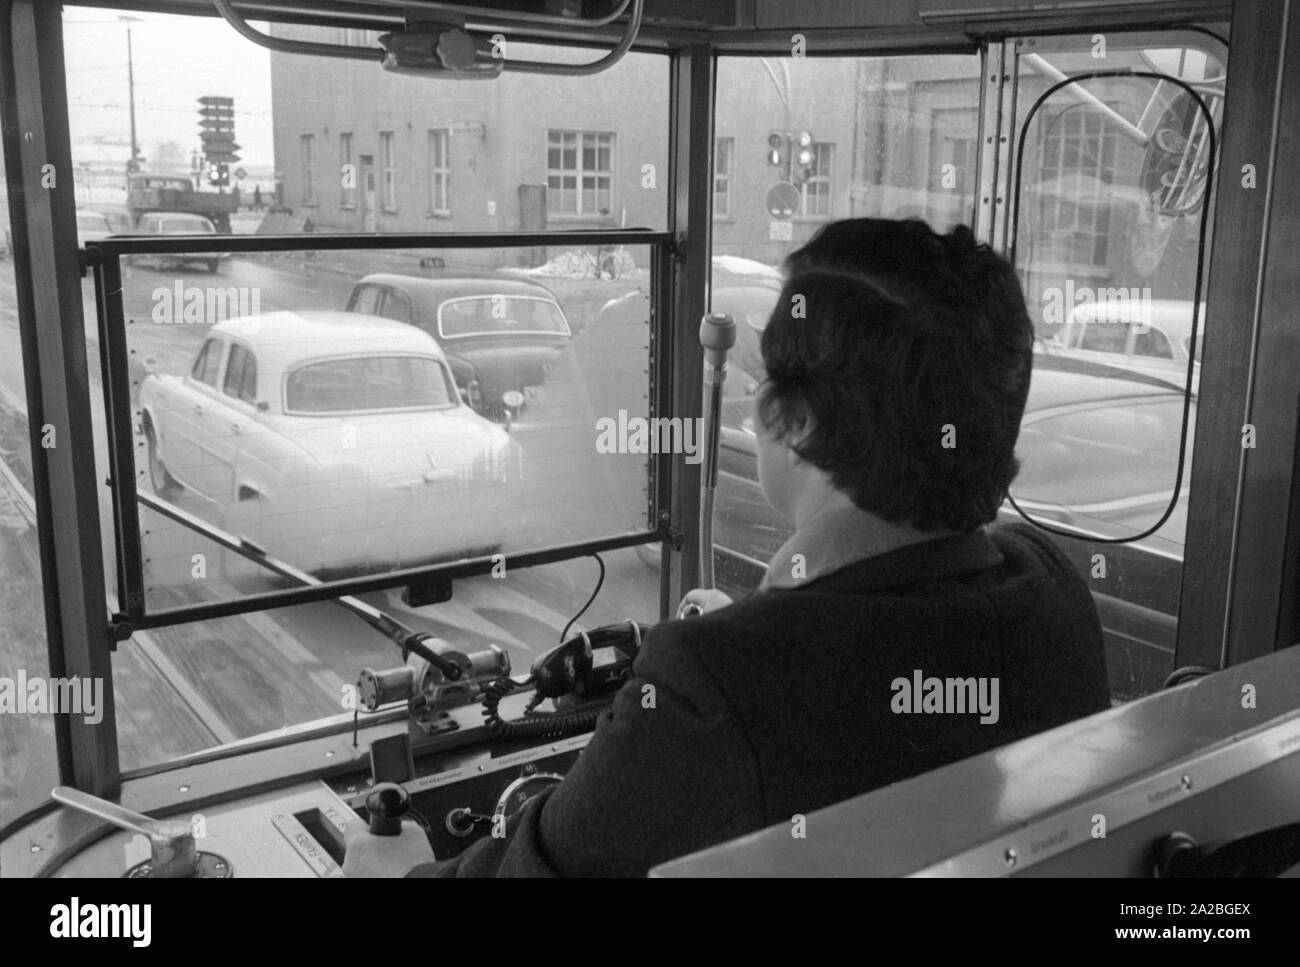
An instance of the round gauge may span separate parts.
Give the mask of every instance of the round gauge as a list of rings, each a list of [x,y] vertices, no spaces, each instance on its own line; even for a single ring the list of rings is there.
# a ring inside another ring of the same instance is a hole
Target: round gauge
[[[507,822],[525,806],[527,802],[550,786],[563,781],[563,776],[553,773],[534,773],[517,778],[511,782],[500,795],[493,811],[493,825],[495,829],[502,818]]]

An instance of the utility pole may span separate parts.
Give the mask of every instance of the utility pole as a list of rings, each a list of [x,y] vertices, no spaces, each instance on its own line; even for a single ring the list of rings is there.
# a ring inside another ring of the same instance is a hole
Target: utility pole
[[[119,15],[118,20],[126,23],[128,47],[128,72],[130,127],[131,156],[127,166],[127,174],[137,173],[140,168],[140,158],[137,138],[135,110],[131,23],[139,19],[134,17]]]

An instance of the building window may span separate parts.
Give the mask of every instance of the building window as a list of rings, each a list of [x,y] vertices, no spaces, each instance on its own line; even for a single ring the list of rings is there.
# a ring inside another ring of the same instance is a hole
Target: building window
[[[445,129],[433,129],[428,131],[428,159],[429,213],[450,215],[449,189],[450,169],[449,148],[450,144],[449,131]]]
[[[550,130],[548,135],[547,192],[548,211],[552,213],[585,215],[608,214],[612,208],[612,186],[614,133]]]
[[[1043,234],[1059,242],[1062,259],[1069,265],[1105,268],[1107,264],[1111,205],[1106,196],[1114,177],[1118,139],[1115,129],[1103,121],[1099,113],[1073,104],[1042,125],[1039,146],[1041,162],[1038,191],[1042,199],[1041,222]],[[1111,104],[1112,109],[1119,110],[1121,105]]]
[[[978,116],[975,108],[934,109],[931,113],[931,163],[929,167],[929,192],[954,192],[960,195],[969,195],[973,190],[977,165],[977,138]]]
[[[302,169],[302,204],[316,205],[315,159],[314,150],[314,135],[307,134],[300,137],[300,149]]]
[[[397,210],[396,193],[396,174],[392,132],[380,132],[379,136],[380,158],[380,164],[382,175],[382,206],[385,211],[393,212]]]
[[[731,192],[734,149],[734,138],[719,138],[715,140],[713,202],[713,217],[718,218],[732,218]]]
[[[834,144],[822,142],[816,142],[812,145],[813,159],[810,166],[812,173],[801,187],[802,204],[801,215],[808,216],[829,216],[831,212],[831,182],[833,151]]]
[[[341,182],[341,194],[340,203],[342,208],[353,209],[357,206],[357,172],[353,155],[353,133],[344,131],[340,136],[340,161],[342,177]]]

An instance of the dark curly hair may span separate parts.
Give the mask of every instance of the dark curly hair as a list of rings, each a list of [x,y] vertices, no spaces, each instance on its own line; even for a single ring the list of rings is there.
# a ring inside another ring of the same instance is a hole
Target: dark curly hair
[[[826,472],[857,506],[892,522],[905,522],[924,530],[947,528],[967,532],[993,519],[1019,467],[1014,451],[1031,375],[1033,330],[1014,269],[962,225],[943,237],[919,220],[862,219],[831,222],[786,260],[787,281],[761,341],[765,378],[758,401],[758,414],[766,429],[780,438],[808,426],[808,434],[795,448],[800,457]]]

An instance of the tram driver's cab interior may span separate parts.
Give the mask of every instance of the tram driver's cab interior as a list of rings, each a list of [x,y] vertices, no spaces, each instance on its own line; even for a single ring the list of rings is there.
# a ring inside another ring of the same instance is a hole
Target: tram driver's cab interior
[[[1283,2],[1073,4],[809,4],[660,0],[340,4],[211,0],[66,4],[0,3],[5,206],[0,266],[0,468],[6,637],[0,715],[0,854],[11,877],[302,877],[468,875],[1278,876],[1300,868],[1300,495],[1294,386],[1295,205],[1274,173],[1293,169],[1299,97],[1284,97],[1300,27]],[[676,823],[732,810],[708,835],[628,868],[614,834],[622,808]],[[1006,405],[1015,463],[978,520],[957,507],[969,448],[985,446]],[[867,414],[882,455],[934,427],[923,480],[855,470],[846,427]],[[523,829],[564,854],[547,864],[508,845]],[[594,796],[611,822],[560,830]],[[881,524],[856,521],[869,493],[890,492]],[[923,657],[894,676],[889,640]],[[844,349],[863,332],[876,361]],[[749,782],[764,798],[726,805]]]

